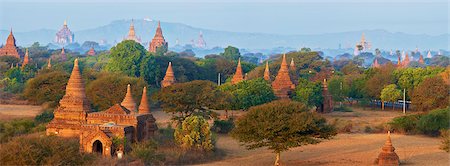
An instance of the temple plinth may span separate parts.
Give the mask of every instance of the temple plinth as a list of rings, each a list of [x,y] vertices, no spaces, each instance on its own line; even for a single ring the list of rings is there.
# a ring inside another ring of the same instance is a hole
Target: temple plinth
[[[390,136],[390,131],[388,131],[388,136],[386,141],[383,147],[382,146],[382,150],[375,161],[376,163],[374,164],[377,164],[381,166],[398,166],[399,164],[399,158],[397,154],[395,153],[395,149],[392,144]]]
[[[283,54],[280,68],[277,75],[275,79],[272,83],[272,89],[273,89],[276,96],[281,99],[289,99],[289,94],[294,88],[295,90],[295,86],[292,82],[289,73],[288,64],[287,66],[285,54]]]
[[[264,78],[266,81],[270,81],[270,73],[269,68],[268,61],[266,61],[266,64],[264,72]]]
[[[165,40],[163,35],[162,32],[161,26],[159,21],[158,20],[158,24],[154,38],[152,40],[149,45],[149,52],[156,52],[157,48],[161,47],[165,47],[168,48],[168,44]]]
[[[161,82],[162,87],[166,87],[171,85],[175,83],[176,82],[174,73],[173,71],[171,62],[169,62],[168,67],[166,71],[166,73],[162,81]]]
[[[135,113],[137,108],[136,105],[136,103],[133,98],[131,92],[131,87],[129,83],[127,86],[127,92],[124,99],[121,104],[121,106],[125,107],[127,109],[133,113]]]
[[[6,44],[2,47],[0,49],[0,56],[12,56],[20,59],[20,55],[24,55],[22,54],[20,54],[20,50],[19,49],[16,45],[16,41],[11,29],[10,33],[6,41]]]
[[[231,82],[232,84],[236,84],[244,80],[244,77],[243,72],[241,66],[240,57],[238,60],[237,69],[236,67],[236,72],[233,76]]]

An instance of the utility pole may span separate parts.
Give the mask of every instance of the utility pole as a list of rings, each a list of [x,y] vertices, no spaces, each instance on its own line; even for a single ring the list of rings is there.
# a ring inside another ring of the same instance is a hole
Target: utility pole
[[[219,87],[221,84],[221,80],[220,76],[221,76],[219,72],[218,75],[218,82],[217,83]]]
[[[406,112],[406,96],[405,98],[406,94],[406,89],[404,89],[403,96],[403,113],[405,116]]]

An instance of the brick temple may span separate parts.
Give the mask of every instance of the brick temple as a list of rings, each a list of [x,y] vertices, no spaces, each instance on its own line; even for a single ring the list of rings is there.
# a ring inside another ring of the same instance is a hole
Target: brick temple
[[[20,50],[16,45],[16,41],[12,31],[12,28],[8,37],[7,36],[6,44],[1,48],[0,49],[0,56],[12,56],[20,59],[22,54],[21,54]]]
[[[54,135],[62,137],[79,137],[80,145],[80,151],[90,153],[95,152],[100,153],[104,156],[113,156],[120,145],[113,145],[113,139],[118,138],[125,139],[129,142],[133,142],[145,140],[151,137],[157,129],[155,119],[150,111],[146,95],[146,88],[143,89],[142,101],[138,109],[132,97],[130,85],[128,85],[125,97],[122,103],[114,105],[106,110],[99,112],[92,112],[89,101],[87,99],[85,93],[84,83],[82,79],[78,65],[78,59],[75,59],[74,66],[66,88],[66,92],[64,96],[60,101],[60,105],[54,112],[54,118],[47,126],[46,135]]]
[[[159,21],[158,20],[158,24],[154,38],[152,40],[149,45],[149,52],[156,52],[157,48],[162,47],[168,48],[168,44],[165,40],[164,35],[163,37],[161,26]]]

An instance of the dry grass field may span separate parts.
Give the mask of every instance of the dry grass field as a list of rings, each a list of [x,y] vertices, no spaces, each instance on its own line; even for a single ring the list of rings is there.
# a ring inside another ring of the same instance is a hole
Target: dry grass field
[[[0,104],[0,121],[4,121],[21,118],[33,118],[41,112],[42,108],[41,106],[29,105],[14,105],[4,104]]]

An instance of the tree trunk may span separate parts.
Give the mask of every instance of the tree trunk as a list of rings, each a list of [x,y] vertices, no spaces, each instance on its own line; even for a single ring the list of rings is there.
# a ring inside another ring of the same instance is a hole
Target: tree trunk
[[[273,165],[277,166],[280,166],[280,152],[277,152],[276,157],[275,164]]]
[[[395,102],[392,102],[392,106],[393,104],[392,109],[393,110],[395,110],[394,105],[395,107]]]
[[[384,101],[380,101],[382,102],[382,110],[384,110]]]

